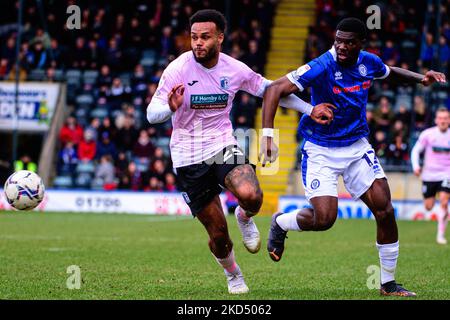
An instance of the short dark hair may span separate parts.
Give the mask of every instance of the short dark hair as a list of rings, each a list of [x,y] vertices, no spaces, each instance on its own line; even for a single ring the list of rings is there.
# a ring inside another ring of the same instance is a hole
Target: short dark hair
[[[219,31],[225,33],[227,23],[225,18],[223,14],[220,12],[216,10],[210,9],[203,9],[205,10],[200,10],[195,13],[195,14],[191,16],[190,21],[190,26],[191,28],[194,23],[201,22],[211,22],[215,23],[216,26]]]
[[[350,18],[346,18],[340,21],[336,29],[337,30],[348,32],[353,32],[357,34],[360,40],[365,40],[367,36],[367,32],[365,24],[359,19],[351,17]]]

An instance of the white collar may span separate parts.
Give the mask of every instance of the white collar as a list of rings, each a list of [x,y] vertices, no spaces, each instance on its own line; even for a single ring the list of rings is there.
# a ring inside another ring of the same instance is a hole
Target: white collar
[[[334,46],[332,46],[332,47],[329,51],[331,54],[335,62],[336,61],[337,63],[337,53]],[[361,51],[363,50],[361,50],[358,56],[357,63],[355,64],[359,64],[361,61]]]

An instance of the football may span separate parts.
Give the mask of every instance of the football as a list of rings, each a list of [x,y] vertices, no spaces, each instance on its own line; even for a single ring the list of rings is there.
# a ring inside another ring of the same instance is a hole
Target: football
[[[40,176],[33,172],[25,170],[20,170],[9,176],[4,185],[4,193],[9,204],[14,208],[18,210],[31,210],[37,207],[44,197],[45,189],[43,182]]]

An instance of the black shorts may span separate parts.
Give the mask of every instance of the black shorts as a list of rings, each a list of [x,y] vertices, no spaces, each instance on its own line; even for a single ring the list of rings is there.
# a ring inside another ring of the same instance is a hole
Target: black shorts
[[[246,164],[250,164],[247,158],[239,147],[235,145],[230,145],[214,156],[200,163],[190,165],[182,167],[176,168],[177,182],[178,189],[180,190],[185,201],[190,208],[191,212],[194,217],[207,205],[211,202],[216,195],[220,194],[225,186],[225,177],[231,170],[240,165]],[[254,170],[255,165],[251,164]]]
[[[423,181],[422,189],[423,197],[426,198],[435,197],[438,192],[443,192],[450,193],[450,179],[446,179],[448,180],[438,181]]]

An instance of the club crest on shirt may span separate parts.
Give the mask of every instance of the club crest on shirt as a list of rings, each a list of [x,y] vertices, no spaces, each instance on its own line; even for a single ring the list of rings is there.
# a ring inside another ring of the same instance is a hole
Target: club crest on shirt
[[[362,76],[366,76],[367,74],[367,69],[365,65],[364,64],[360,64],[358,68],[359,72]]]
[[[225,90],[229,89],[229,85],[230,85],[229,83],[230,81],[228,77],[221,77],[220,80],[220,84],[221,88]]]

